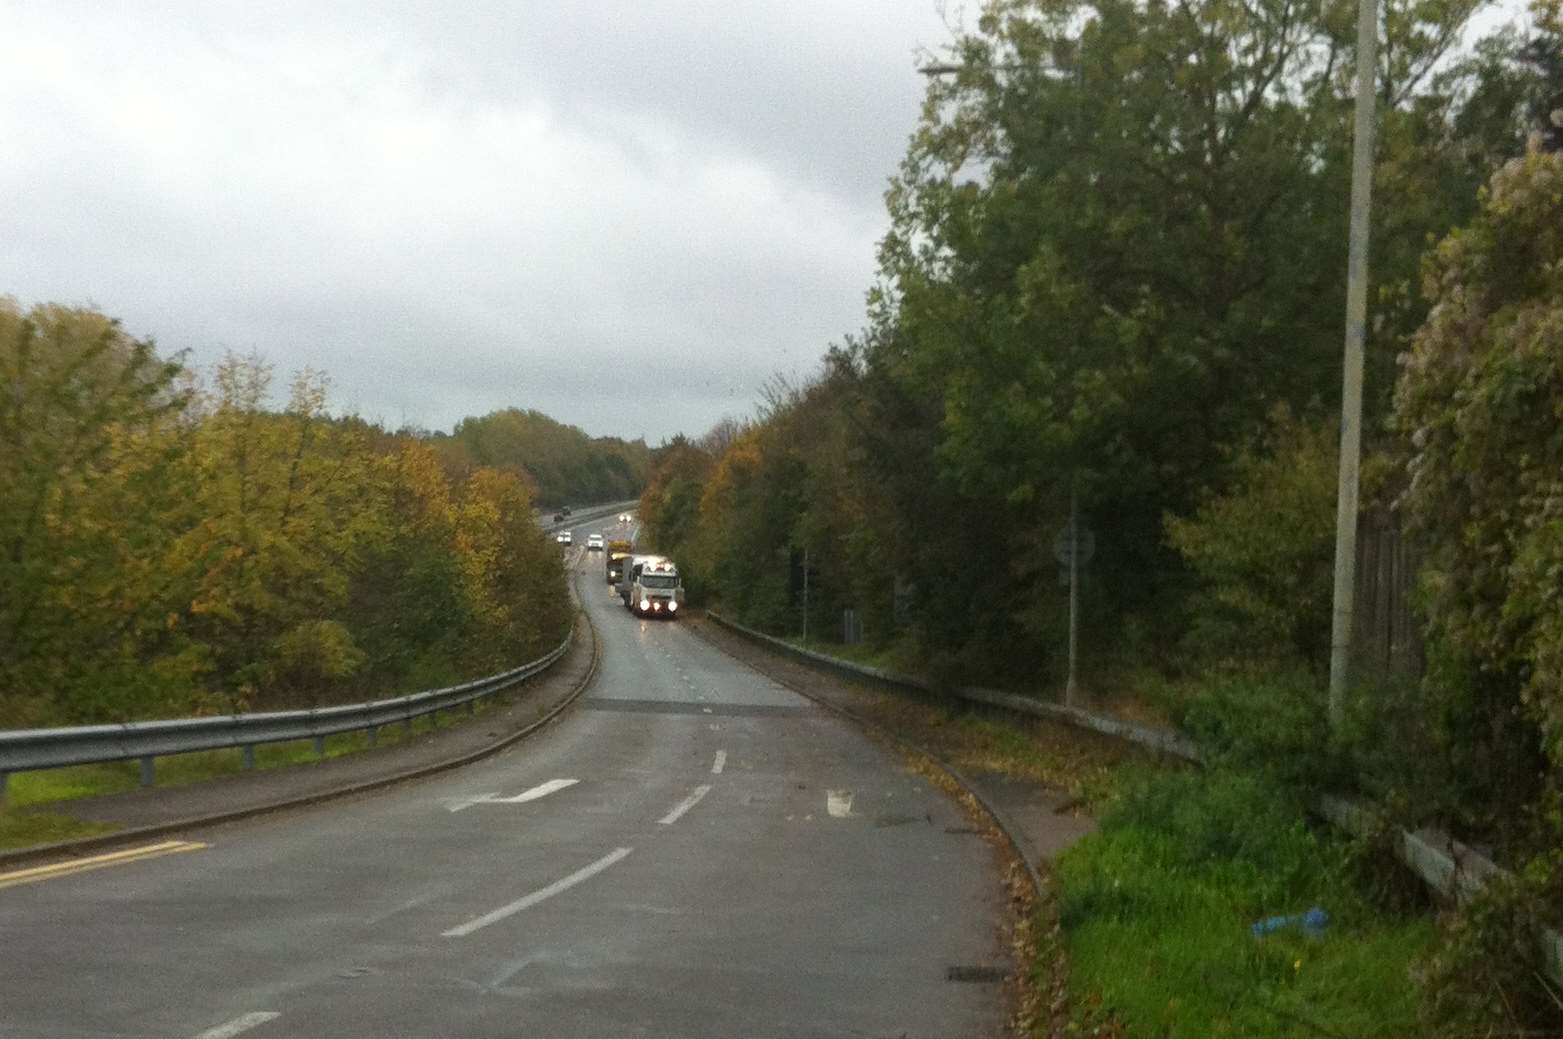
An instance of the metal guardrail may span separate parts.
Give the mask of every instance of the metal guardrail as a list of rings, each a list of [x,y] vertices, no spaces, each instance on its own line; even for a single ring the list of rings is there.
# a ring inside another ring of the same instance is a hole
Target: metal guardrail
[[[787,653],[856,677],[865,677],[894,686],[914,688],[926,693],[948,692],[960,698],[1021,713],[1048,718],[1139,744],[1153,750],[1196,763],[1202,762],[1201,753],[1194,741],[1175,731],[1159,729],[998,690],[976,687],[943,688],[927,680],[845,660],[807,649],[731,621],[711,611],[706,612],[711,619],[754,640],[766,642]]]
[[[141,760],[142,785],[153,785],[155,757],[209,750],[240,748],[246,769],[254,766],[254,747],[260,744],[314,739],[318,754],[327,735],[366,730],[372,743],[380,728],[398,721],[410,726],[415,718],[466,705],[470,713],[479,699],[493,695],[547,669],[567,651],[573,638],[573,632],[545,656],[510,670],[461,684],[382,700],[304,710],[269,712],[73,727],[0,731],[0,803],[9,773],[114,761]]]
[[[1411,831],[1385,821],[1376,807],[1327,794],[1316,805],[1319,815],[1344,831],[1361,837],[1388,829],[1397,857],[1440,896],[1462,902],[1476,894],[1490,879],[1507,876],[1507,871],[1476,851],[1447,835],[1431,829]],[[962,699],[1082,727],[1199,764],[1204,761],[1195,741],[1176,731],[1148,727],[996,690],[966,687],[941,690]],[[899,674],[815,652],[729,620],[708,609],[706,616],[723,626],[792,655],[840,672],[926,692],[940,691],[935,684],[918,677]],[[1536,931],[1545,970],[1553,981],[1563,985],[1563,933],[1541,924]]]
[[[367,731],[372,745],[380,728],[399,721],[409,726],[415,718],[466,705],[470,713],[478,700],[501,691],[548,668],[568,650],[574,631],[546,656],[510,670],[462,684],[383,700],[297,711],[265,712],[115,724],[0,731],[0,806],[4,805],[10,773],[107,762],[140,760],[142,786],[154,785],[156,757],[202,751],[237,748],[242,751],[244,768],[254,768],[254,748],[261,744],[314,739],[317,754],[322,754],[324,737],[352,731]],[[593,505],[561,522],[542,525],[549,532],[625,510],[635,501]]]

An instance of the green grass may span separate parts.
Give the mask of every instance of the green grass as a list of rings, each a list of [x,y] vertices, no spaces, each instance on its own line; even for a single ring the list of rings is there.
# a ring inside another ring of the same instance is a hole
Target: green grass
[[[111,832],[119,828],[116,824],[82,821],[57,813],[9,809],[0,811],[0,851],[93,836]]]
[[[131,791],[140,787],[139,762],[126,761],[11,774],[7,800],[13,809]],[[238,748],[161,757],[156,760],[156,782],[159,787],[175,787],[236,774],[242,771],[242,752]],[[257,769],[279,768],[319,761],[310,739],[286,743],[257,745],[255,756]],[[354,732],[326,737],[324,758],[335,758],[370,748],[366,733]],[[381,728],[377,746],[386,747],[399,743],[408,735],[399,723]],[[437,726],[430,715],[414,721],[412,735],[430,732]],[[495,701],[490,699],[477,703],[476,715],[482,716]],[[443,729],[453,724],[448,713],[437,725]],[[465,715],[457,715],[458,722],[467,720]]]
[[[1424,913],[1403,914],[1379,907],[1360,887],[1346,843],[1309,830],[1300,814],[1265,784],[1249,777],[1187,773],[1152,781],[1164,789],[1147,792],[1146,779],[1131,780],[1118,806],[1104,814],[1103,829],[1066,852],[1057,867],[1076,1024],[1088,1029],[1108,1022],[1132,1036],[1381,1037],[1418,1035],[1419,993],[1410,976],[1411,963],[1434,941],[1434,922]],[[1291,930],[1256,939],[1248,927],[1262,917],[1303,912],[1315,904],[1328,910],[1332,922],[1316,939]]]

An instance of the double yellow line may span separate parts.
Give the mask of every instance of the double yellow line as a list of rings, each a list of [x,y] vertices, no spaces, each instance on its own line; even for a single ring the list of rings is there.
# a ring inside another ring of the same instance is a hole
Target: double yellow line
[[[198,851],[208,847],[206,843],[172,840],[80,859],[76,859],[0,874],[0,889],[53,879],[63,876],[185,852]]]

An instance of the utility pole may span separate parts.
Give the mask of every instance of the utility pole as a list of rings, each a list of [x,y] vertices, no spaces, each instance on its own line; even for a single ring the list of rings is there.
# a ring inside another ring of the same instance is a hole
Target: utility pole
[[[802,642],[807,644],[809,611],[809,549],[805,545],[803,555],[803,605],[802,628]]]
[[[1081,548],[1079,534],[1077,493],[1072,484],[1071,490],[1069,532],[1069,608],[1068,667],[1065,694],[1065,706],[1074,706],[1078,693],[1077,673],[1079,597],[1079,571]]]
[[[1329,713],[1331,725],[1338,728],[1343,718],[1350,657],[1354,609],[1356,544],[1370,221],[1375,127],[1377,0],[1358,0],[1357,61],[1354,144],[1351,187],[1347,298],[1344,357],[1329,690]]]

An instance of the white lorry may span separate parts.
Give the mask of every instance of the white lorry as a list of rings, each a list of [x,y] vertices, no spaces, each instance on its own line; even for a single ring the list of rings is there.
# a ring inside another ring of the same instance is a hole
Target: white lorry
[[[684,591],[676,565],[666,557],[653,555],[635,555],[625,560],[624,571],[616,587],[625,606],[638,616],[661,616],[675,619],[684,602]]]

